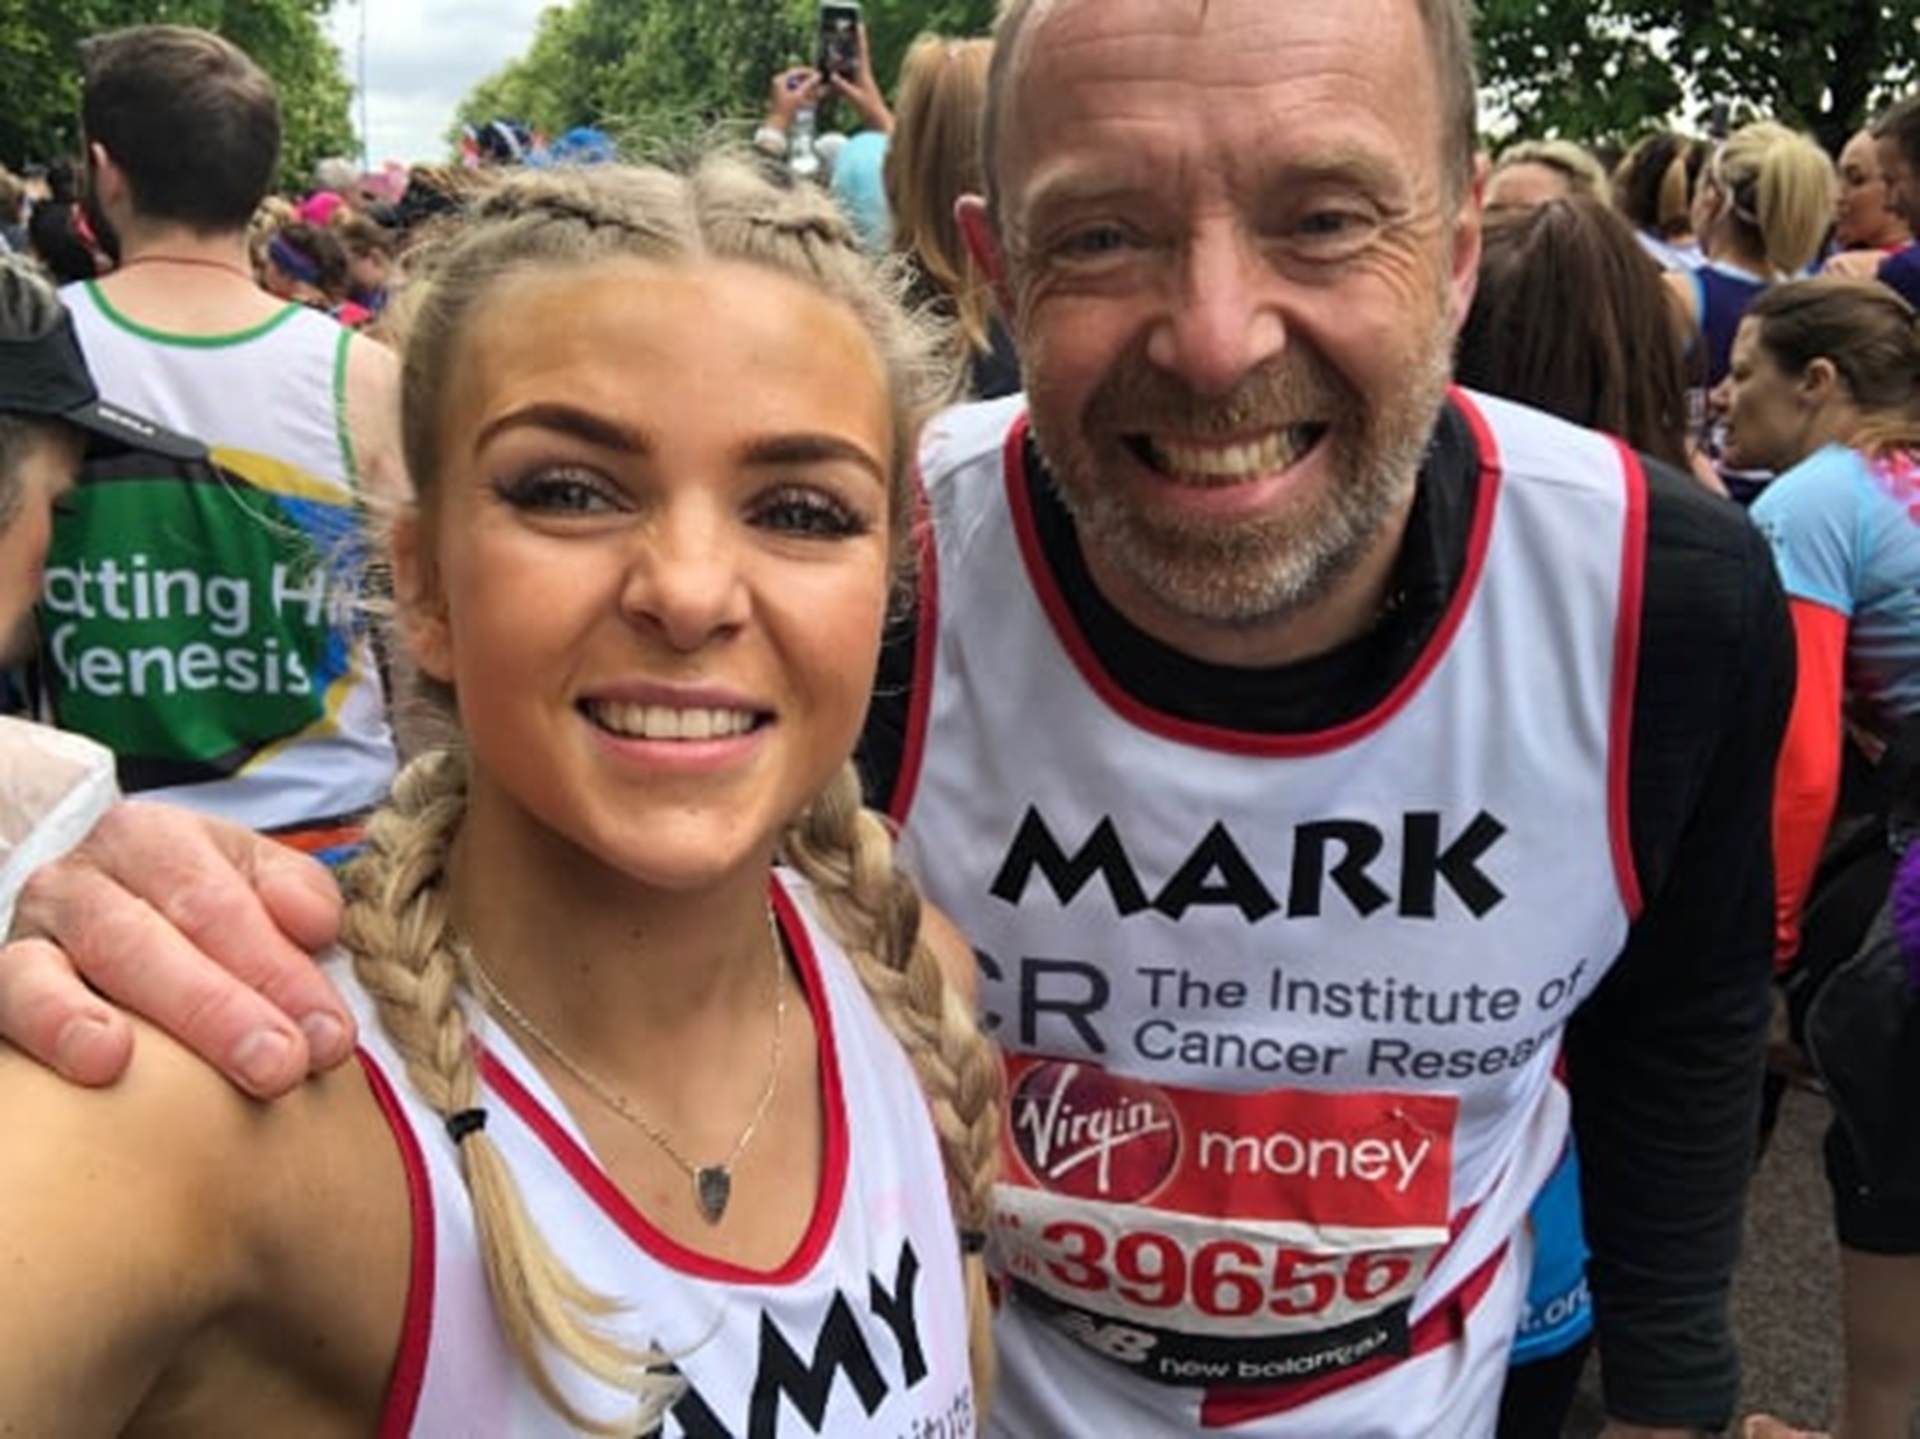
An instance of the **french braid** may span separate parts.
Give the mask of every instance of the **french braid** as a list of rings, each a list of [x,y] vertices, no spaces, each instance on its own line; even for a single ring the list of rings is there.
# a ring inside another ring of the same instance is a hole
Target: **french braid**
[[[857,773],[850,762],[786,833],[784,856],[813,883],[824,920],[853,960],[870,998],[916,1069],[939,1135],[957,1224],[960,1232],[985,1236],[989,1225],[1002,1119],[1002,1072],[998,1055],[920,934],[921,899],[911,880],[895,865],[893,840],[880,818],[863,806]],[[992,1386],[993,1352],[986,1267],[976,1244],[964,1256],[970,1323],[970,1349],[977,1403],[984,1405]]]
[[[368,825],[365,850],[341,876],[346,905],[342,932],[360,982],[376,1003],[382,1026],[398,1050],[415,1091],[445,1120],[474,1109],[481,1099],[471,1031],[460,999],[466,963],[450,926],[444,881],[448,851],[465,812],[468,770],[464,754],[450,748],[420,756],[400,773],[389,801]],[[680,1391],[680,1382],[653,1370],[663,1356],[626,1349],[595,1324],[615,1308],[563,1265],[531,1220],[504,1159],[482,1126],[457,1142],[494,1309],[510,1344],[544,1400],[582,1432],[616,1435],[650,1431]],[[543,1340],[607,1384],[638,1396],[639,1412],[615,1425],[584,1414],[562,1394],[543,1352]]]

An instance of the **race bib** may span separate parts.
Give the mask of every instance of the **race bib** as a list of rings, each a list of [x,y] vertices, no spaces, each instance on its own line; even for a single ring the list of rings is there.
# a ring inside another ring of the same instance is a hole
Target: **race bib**
[[[1002,1182],[996,1193],[996,1242],[1010,1296],[1083,1344],[1157,1382],[1193,1386],[1268,1384],[1320,1376],[1379,1357],[1407,1353],[1410,1303],[1449,1237],[1452,1150],[1458,1103],[1453,1096],[1375,1092],[1338,1094],[1286,1089],[1236,1094],[1149,1084],[1083,1064],[1027,1056],[1010,1059],[1011,1102]]]

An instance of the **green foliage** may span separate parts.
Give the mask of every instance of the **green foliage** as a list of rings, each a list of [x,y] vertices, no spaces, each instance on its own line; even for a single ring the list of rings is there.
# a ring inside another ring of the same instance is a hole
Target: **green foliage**
[[[956,37],[984,36],[990,32],[997,5],[991,0],[868,0],[863,9],[876,73],[881,77],[884,89],[891,97],[903,55],[918,34],[931,33]],[[811,24],[814,7],[805,10]]]
[[[1920,0],[1480,0],[1477,31],[1488,96],[1489,142],[1497,144],[1521,135],[1623,141],[1662,123],[1703,130],[1713,104],[1724,103],[1734,124],[1766,114],[1811,131],[1832,150],[1879,105],[1920,83]],[[472,90],[459,107],[460,121],[511,116],[551,135],[581,124],[599,125],[629,142],[673,143],[729,123],[745,129],[763,112],[770,78],[782,68],[812,60],[816,0],[575,0],[546,10],[528,53]],[[984,34],[991,24],[995,0],[866,0],[863,8],[876,72],[890,92],[903,52],[917,33]]]
[[[298,193],[310,189],[315,162],[328,155],[356,156],[360,148],[351,116],[353,89],[344,72],[341,56],[323,27],[333,0],[227,0],[208,7],[221,13],[210,25],[249,53],[272,76],[279,90],[283,117],[281,188]]]
[[[1760,117],[1776,118],[1812,133],[1832,152],[1886,101],[1912,90],[1920,77],[1920,6],[1913,0],[1594,0],[1574,6],[1561,0],[1480,0],[1477,34],[1492,144],[1520,136],[1622,141],[1663,124],[1704,132],[1713,105],[1723,105],[1733,125]]]
[[[692,0],[636,5],[634,0],[577,0],[544,11],[528,53],[472,89],[458,108],[459,123],[511,116],[550,136],[579,125],[601,126],[632,148],[679,144],[730,125],[748,129],[763,113],[771,78],[783,69],[812,61],[818,6],[811,0]],[[863,7],[875,70],[889,92],[901,57],[915,36],[925,30],[960,35],[985,34],[991,24],[995,0],[867,0]]]
[[[0,0],[0,85],[9,102],[0,113],[0,161],[11,165],[80,153],[78,47],[86,36],[126,25],[163,22],[202,26],[222,33],[246,51],[272,75],[280,89],[285,121],[282,174],[288,188],[305,188],[315,160],[328,153],[351,153],[355,148],[350,115],[351,90],[322,24],[333,0]]]

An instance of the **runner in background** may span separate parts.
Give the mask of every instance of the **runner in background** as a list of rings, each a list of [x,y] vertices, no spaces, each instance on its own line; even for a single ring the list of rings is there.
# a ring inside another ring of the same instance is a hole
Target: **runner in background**
[[[305,306],[275,297],[254,280],[247,232],[278,165],[280,117],[273,83],[243,52],[206,30],[149,25],[97,36],[86,48],[82,101],[90,206],[114,237],[120,260],[110,277],[63,291],[94,372],[130,403],[209,444],[211,463],[160,465],[141,459],[91,465],[56,536],[43,603],[45,711],[59,726],[95,737],[115,751],[126,792],[185,804],[269,831],[316,853],[347,846],[394,776],[395,750],[382,675],[353,584],[364,506],[406,493],[397,440],[397,364],[391,353]]]

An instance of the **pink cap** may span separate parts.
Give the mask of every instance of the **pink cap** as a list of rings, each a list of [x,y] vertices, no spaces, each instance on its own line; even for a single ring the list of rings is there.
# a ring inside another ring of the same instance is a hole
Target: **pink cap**
[[[319,191],[312,194],[298,206],[297,213],[300,219],[310,224],[324,226],[328,224],[335,212],[346,203],[341,196],[331,191]]]

